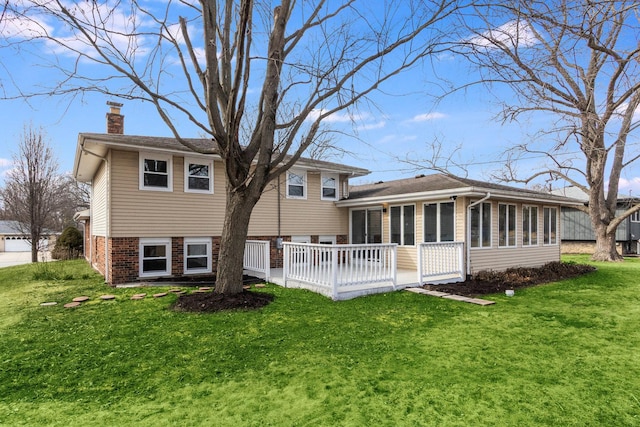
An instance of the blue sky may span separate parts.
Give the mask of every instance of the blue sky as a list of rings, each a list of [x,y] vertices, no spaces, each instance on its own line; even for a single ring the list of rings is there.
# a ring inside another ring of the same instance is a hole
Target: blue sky
[[[457,147],[456,161],[468,164],[469,178],[486,179],[489,172],[500,167],[499,156],[505,149],[528,140],[530,134],[549,123],[549,117],[535,117],[521,123],[503,125],[493,117],[499,112],[495,97],[480,86],[452,95],[437,104],[431,94],[437,94],[432,68],[455,82],[463,83],[474,79],[467,65],[459,58],[444,56],[435,58],[429,66],[418,67],[396,78],[382,87],[383,91],[374,95],[375,108],[362,107],[356,112],[354,124],[338,115],[330,125],[343,133],[336,140],[339,145],[351,153],[336,161],[369,169],[372,173],[356,182],[371,182],[407,177],[431,172],[414,168],[396,159],[405,157],[418,162],[431,156],[429,143],[438,138],[446,153]],[[71,171],[78,134],[84,132],[102,133],[106,130],[107,101],[117,99],[98,94],[86,94],[73,100],[47,97],[24,100],[0,100],[0,126],[2,133],[0,148],[0,186],[6,173],[11,167],[11,156],[16,150],[23,127],[30,123],[44,128],[59,161],[61,171]],[[171,136],[170,130],[162,121],[153,107],[142,102],[124,101],[125,133],[132,135]],[[35,87],[51,82],[51,70],[37,66],[37,59],[30,56],[17,56],[6,50],[0,50],[0,62],[21,87]],[[640,167],[625,170],[620,193],[640,195]],[[190,137],[200,136],[185,124],[183,136]],[[523,168],[533,168],[540,160],[533,158]],[[0,72],[6,87],[12,86],[6,79],[6,72]]]

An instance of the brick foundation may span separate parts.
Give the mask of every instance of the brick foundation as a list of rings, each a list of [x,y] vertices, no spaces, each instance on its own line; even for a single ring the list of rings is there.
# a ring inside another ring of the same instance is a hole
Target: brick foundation
[[[108,250],[110,255],[108,259],[108,283],[112,285],[139,281],[139,237],[127,237],[125,238],[110,238],[108,244]],[[177,279],[184,276],[184,237],[172,237],[171,242],[171,276]],[[91,246],[93,265],[101,274],[105,275],[104,237],[98,236],[93,238]],[[283,250],[277,248],[277,236],[249,236],[247,240],[269,240],[270,247],[271,268],[283,268]],[[220,248],[220,237],[215,235],[212,239],[212,270],[215,274]],[[348,235],[338,235],[336,239],[338,244],[346,244],[348,240]],[[290,242],[292,236],[282,236],[283,241]],[[319,236],[311,236],[311,242],[318,242]]]

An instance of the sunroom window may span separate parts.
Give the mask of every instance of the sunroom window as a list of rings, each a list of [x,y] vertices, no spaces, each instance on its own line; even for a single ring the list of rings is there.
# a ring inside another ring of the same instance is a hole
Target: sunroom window
[[[390,209],[390,242],[408,246],[415,245],[415,205],[405,205],[403,206],[392,206]]]

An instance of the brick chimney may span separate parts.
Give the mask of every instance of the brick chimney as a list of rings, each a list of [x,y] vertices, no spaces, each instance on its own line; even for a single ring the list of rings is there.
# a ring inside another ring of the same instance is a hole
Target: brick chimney
[[[110,111],[106,114],[107,124],[107,134],[124,134],[124,116],[120,114],[120,110],[123,105],[124,104],[111,101],[108,101],[107,104],[110,108]]]

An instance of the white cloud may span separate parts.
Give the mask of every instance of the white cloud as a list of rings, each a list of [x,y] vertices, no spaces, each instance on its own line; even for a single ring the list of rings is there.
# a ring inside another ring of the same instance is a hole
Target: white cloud
[[[358,132],[359,131],[363,131],[379,129],[384,128],[386,125],[386,121],[377,121],[379,122],[363,124],[357,127]]]
[[[487,31],[480,35],[471,38],[466,41],[476,46],[486,47],[491,48],[498,44],[504,44],[511,47],[524,47],[531,46],[538,43],[538,40],[535,36],[534,32],[531,27],[527,22],[511,21],[496,28]]]
[[[0,158],[0,168],[4,168],[11,167],[13,163],[12,160],[8,159]]]
[[[443,119],[449,116],[445,115],[447,114],[436,112],[432,112],[434,113],[426,113],[417,115],[410,119],[405,122],[409,122],[414,123],[419,122],[423,122],[427,121]]]
[[[636,196],[640,195],[640,177],[635,177],[630,179],[620,178],[619,182],[618,189],[620,196],[625,196],[631,194]]]
[[[417,135],[404,135],[390,134],[392,135],[387,135],[383,137],[379,140],[378,141],[379,144],[396,143],[408,142],[413,141],[417,139]]]
[[[359,122],[363,121],[370,116],[366,113],[336,112],[324,118],[322,122],[329,123],[338,123]],[[328,111],[325,109],[314,109],[308,116],[308,120],[315,120],[321,115],[326,113]]]

